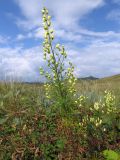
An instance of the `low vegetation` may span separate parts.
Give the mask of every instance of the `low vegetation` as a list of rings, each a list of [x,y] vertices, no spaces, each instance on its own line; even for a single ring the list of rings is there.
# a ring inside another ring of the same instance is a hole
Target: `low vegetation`
[[[72,160],[120,160],[120,95],[119,80],[115,84],[114,79],[110,80],[92,80],[94,81],[77,80],[74,76],[74,67],[70,61],[65,65],[67,54],[64,47],[59,44],[54,44],[54,32],[51,28],[51,23],[47,8],[42,9],[45,34],[43,46],[44,52],[44,58],[48,68],[48,72],[46,72],[40,67],[40,72],[47,80],[45,84],[34,84],[12,83],[1,83],[0,86],[0,159],[3,160]]]

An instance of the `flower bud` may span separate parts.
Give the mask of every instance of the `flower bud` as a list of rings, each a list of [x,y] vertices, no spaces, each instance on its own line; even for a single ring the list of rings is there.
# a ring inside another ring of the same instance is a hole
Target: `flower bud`
[[[48,22],[48,26],[50,27],[51,26],[51,22]]]
[[[44,29],[47,30],[48,30],[48,28],[45,24]]]
[[[47,17],[49,21],[51,18],[51,16],[50,16]]]
[[[51,39],[52,40],[54,40],[54,36],[52,34]]]
[[[60,44],[56,44],[56,48],[59,49],[60,48]]]
[[[50,33],[52,34],[54,32],[51,28]]]
[[[42,8],[42,14],[46,13],[45,12],[44,8],[43,10]]]

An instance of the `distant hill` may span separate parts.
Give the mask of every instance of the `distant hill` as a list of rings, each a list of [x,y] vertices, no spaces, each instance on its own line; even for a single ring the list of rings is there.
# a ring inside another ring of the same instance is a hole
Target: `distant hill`
[[[89,77],[78,78],[78,80],[97,80],[100,79],[92,76],[87,76]]]
[[[93,81],[91,80],[95,81],[96,80],[98,82],[106,82],[104,83],[109,82],[114,82],[112,83],[117,82],[120,84],[120,74],[116,74],[118,75],[108,76],[110,77],[99,78],[92,76],[78,78],[78,81],[84,80],[87,81],[91,81],[89,80]],[[13,82],[15,83],[28,84],[33,84],[40,85],[44,83],[41,82]],[[9,81],[7,82],[8,81],[3,82],[5,81],[0,81],[0,84],[5,83],[9,83]]]
[[[120,82],[120,74],[116,74],[118,75],[115,75],[108,77],[101,78],[100,81],[110,81],[108,82],[113,81],[115,82],[118,81]]]
[[[108,76],[110,77],[99,78],[92,76],[85,77],[81,78],[78,78],[78,80],[92,80],[105,81],[110,81],[108,82],[113,81],[119,81],[120,83],[120,74],[116,74],[118,75]]]

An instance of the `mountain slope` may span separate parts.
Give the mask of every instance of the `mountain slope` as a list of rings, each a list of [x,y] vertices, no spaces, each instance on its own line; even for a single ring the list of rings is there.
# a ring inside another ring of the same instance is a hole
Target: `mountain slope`
[[[80,80],[95,80],[100,79],[92,76],[87,76],[89,77],[77,78]]]
[[[115,82],[118,81],[120,82],[120,74],[112,76],[109,77],[101,78],[100,81],[110,81],[108,82],[113,81]]]

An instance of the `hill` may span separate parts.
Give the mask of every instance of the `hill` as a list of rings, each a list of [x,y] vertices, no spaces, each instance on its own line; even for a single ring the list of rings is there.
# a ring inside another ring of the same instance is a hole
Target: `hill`
[[[98,79],[92,78],[82,78],[82,81],[80,77],[78,80],[76,88],[77,86],[77,90],[81,91],[80,92],[80,93],[84,93],[88,94],[89,92],[89,94],[96,93],[96,95],[100,95],[100,94],[102,95],[103,94],[105,90],[112,91],[114,93],[120,103],[120,74],[112,76],[109,77],[106,77]]]
[[[100,79],[92,76],[87,76],[89,77],[78,78],[78,80],[97,80]]]
[[[120,74],[118,74],[113,76],[107,77],[105,77],[98,80],[102,81],[115,82],[120,82]]]
[[[78,78],[78,80],[95,80],[103,82],[107,81],[108,82],[112,82],[119,81],[120,83],[120,74],[116,74],[118,75],[108,76],[110,77],[99,78],[92,76],[85,77],[81,78]]]

